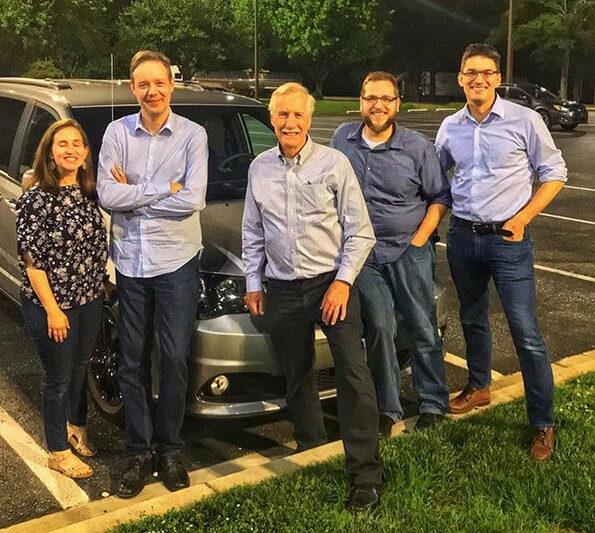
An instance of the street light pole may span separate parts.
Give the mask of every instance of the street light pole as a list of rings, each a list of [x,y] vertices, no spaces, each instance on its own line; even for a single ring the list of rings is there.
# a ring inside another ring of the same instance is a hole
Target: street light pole
[[[259,98],[259,74],[258,51],[258,0],[254,0],[254,98],[258,100]]]
[[[513,11],[514,9],[513,0],[509,0],[508,30],[507,47],[506,74],[505,78],[506,82],[511,83],[513,78],[513,40],[512,36],[513,22]]]

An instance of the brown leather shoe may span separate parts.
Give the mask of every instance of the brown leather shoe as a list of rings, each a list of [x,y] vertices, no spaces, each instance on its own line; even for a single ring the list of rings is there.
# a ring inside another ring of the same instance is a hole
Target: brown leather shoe
[[[448,411],[455,414],[463,414],[468,412],[478,406],[484,406],[490,404],[491,400],[489,387],[482,389],[477,389],[468,385],[467,385],[460,394],[450,401]]]
[[[530,456],[535,460],[541,462],[549,461],[554,450],[554,427],[546,427],[544,428],[536,428],[534,431],[530,447]]]

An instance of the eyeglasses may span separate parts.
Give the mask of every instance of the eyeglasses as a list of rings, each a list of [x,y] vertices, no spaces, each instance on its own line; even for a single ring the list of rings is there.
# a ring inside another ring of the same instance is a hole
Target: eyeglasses
[[[385,105],[387,106],[391,104],[396,101],[399,97],[381,96],[383,97],[373,96],[366,96],[364,97],[360,97],[367,103],[373,105],[380,101]]]
[[[467,79],[472,80],[476,78],[481,74],[486,81],[500,72],[496,70],[485,70],[481,71],[469,70],[465,72],[461,72]]]

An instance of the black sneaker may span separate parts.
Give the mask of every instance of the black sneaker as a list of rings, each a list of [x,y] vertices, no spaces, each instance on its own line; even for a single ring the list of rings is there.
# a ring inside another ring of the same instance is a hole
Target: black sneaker
[[[395,424],[394,420],[390,416],[383,414],[379,414],[379,435],[385,437],[391,435],[392,426]]]
[[[151,476],[151,458],[144,456],[134,456],[125,467],[118,481],[116,489],[116,495],[122,498],[132,498],[140,493]]]
[[[420,430],[431,428],[441,423],[444,419],[444,415],[440,414],[432,413],[421,413],[414,428],[415,431]]]
[[[356,513],[373,510],[378,505],[380,500],[378,486],[371,483],[365,483],[363,484],[355,485],[349,502],[347,506],[349,512]]]
[[[176,455],[171,455],[167,456],[158,456],[156,463],[159,478],[170,491],[176,491],[188,487],[190,483],[188,473]]]

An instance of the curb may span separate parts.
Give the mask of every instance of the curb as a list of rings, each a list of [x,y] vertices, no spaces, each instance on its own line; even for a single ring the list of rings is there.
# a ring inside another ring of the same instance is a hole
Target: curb
[[[129,500],[122,500],[114,496],[101,500],[97,500],[87,505],[52,514],[0,530],[7,533],[21,533],[30,532],[43,533],[52,531],[66,533],[101,533],[120,524],[151,514],[162,514],[171,509],[177,509],[194,503],[206,497],[242,484],[255,484],[275,476],[295,471],[305,466],[325,461],[330,458],[343,454],[343,443],[339,440],[299,453],[289,454],[292,450],[281,446],[268,451],[267,456],[255,453],[190,473],[191,484],[189,488],[172,493],[159,484],[153,484],[146,487],[142,494]],[[491,404],[462,415],[447,415],[448,419],[457,420],[499,404],[508,402],[523,396],[524,390],[521,373],[517,372],[495,380],[491,386]],[[555,384],[559,384],[591,371],[595,371],[595,349],[557,361],[551,365]],[[395,437],[413,427],[418,417],[414,416],[397,423],[392,427],[391,436]]]

